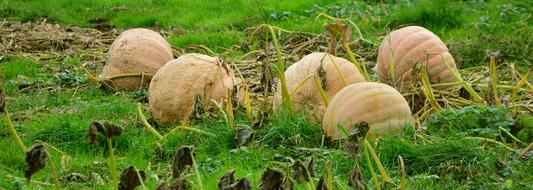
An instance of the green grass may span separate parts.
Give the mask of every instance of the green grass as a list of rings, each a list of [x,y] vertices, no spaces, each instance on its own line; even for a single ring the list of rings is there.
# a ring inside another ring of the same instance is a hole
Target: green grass
[[[314,157],[318,175],[322,174],[327,160],[332,160],[334,179],[339,185],[335,189],[346,189],[347,176],[354,163],[341,148],[322,144],[322,131],[319,124],[309,123],[306,114],[289,115],[269,113],[270,125],[254,130],[253,142],[246,147],[237,148],[233,146],[234,133],[220,117],[211,117],[196,122],[194,127],[216,134],[216,138],[188,133],[175,133],[163,142],[161,151],[154,143],[157,139],[136,121],[135,105],[138,99],[142,99],[143,93],[114,93],[94,86],[78,67],[82,61],[74,54],[60,61],[44,61],[18,55],[8,55],[0,59],[0,78],[5,87],[7,106],[24,143],[28,147],[38,140],[45,141],[68,154],[68,158],[48,148],[61,177],[77,172],[90,177],[92,173],[98,174],[107,183],[111,178],[107,164],[107,152],[103,139],[97,147],[89,145],[86,133],[91,121],[107,120],[126,128],[122,135],[113,139],[117,161],[117,172],[131,165],[148,172],[146,186],[151,189],[158,185],[157,178],[163,181],[170,180],[172,155],[180,145],[194,145],[199,169],[205,189],[216,189],[217,180],[227,171],[236,168],[236,178],[247,177],[255,188],[266,166],[284,169],[287,157],[303,160]],[[379,2],[308,0],[283,1],[269,0],[210,0],[192,1],[148,0],[144,1],[108,0],[79,1],[65,0],[21,1],[17,0],[1,0],[0,5],[0,18],[29,22],[43,16],[57,23],[88,27],[96,27],[90,20],[103,18],[121,30],[136,27],[159,27],[172,32],[167,40],[179,49],[192,45],[204,45],[219,54],[233,45],[247,46],[251,38],[246,31],[260,24],[267,23],[291,30],[320,33],[324,20],[315,21],[315,16],[322,12],[341,17],[350,17],[361,29],[364,37],[378,44],[387,31],[408,24],[420,25],[431,29],[448,44],[452,53],[463,68],[485,65],[485,49],[504,50],[506,61],[515,63],[522,69],[531,67],[532,57],[533,28],[532,5],[527,0],[507,2],[503,0],[454,2],[441,1],[386,1],[382,8]],[[401,178],[396,156],[403,156],[408,174],[408,186],[414,189],[528,189],[533,178],[531,156],[524,160],[517,159],[517,154],[490,144],[444,136],[430,142],[413,138],[412,134],[400,137],[387,137],[377,142],[376,150],[389,174],[397,184]],[[24,186],[28,189],[50,189],[54,186],[26,184],[24,178],[24,157],[11,137],[3,118],[0,125],[0,166],[0,189],[11,189],[16,185]],[[62,186],[68,189],[109,189],[109,184],[98,184],[92,179],[82,183],[62,181]],[[371,52],[366,61],[375,61],[376,46],[365,44],[354,50],[359,54]],[[46,167],[34,176],[32,180],[52,184],[50,169]],[[248,49],[241,49],[223,58],[231,60],[257,47],[252,43]],[[367,184],[371,184],[370,173],[365,160],[360,162]],[[249,124],[245,117],[244,109],[237,111],[236,124]],[[195,184],[193,172],[187,172],[187,178]],[[158,128],[162,134],[168,133],[169,128]],[[127,10],[112,10],[119,6],[126,6]],[[452,129],[451,133],[460,134],[461,129]],[[438,118],[447,122],[447,115]]]

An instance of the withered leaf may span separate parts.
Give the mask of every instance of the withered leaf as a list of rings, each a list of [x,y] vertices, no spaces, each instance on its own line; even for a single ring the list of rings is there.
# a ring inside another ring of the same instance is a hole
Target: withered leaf
[[[283,176],[282,172],[276,169],[271,169],[268,167],[267,167],[262,176],[259,183],[259,189],[262,190],[276,190],[281,189],[282,182],[283,180]]]
[[[235,171],[234,168],[223,175],[219,180],[218,184],[217,184],[220,190],[250,190],[251,188],[251,186],[248,180],[245,178],[240,179],[236,181],[234,175]]]
[[[315,177],[316,175],[315,167],[314,163],[314,159],[312,157],[310,160],[306,161],[307,170],[309,171],[311,177]]]
[[[236,147],[240,147],[245,145],[249,142],[253,135],[253,131],[251,127],[244,125],[236,125],[235,128],[235,135],[234,142]]]
[[[203,102],[202,97],[200,93],[198,93],[194,95],[194,99],[193,104],[191,107],[191,109],[189,115],[189,119],[192,120],[198,120],[203,118],[206,116],[204,116],[206,112],[205,107]]]
[[[293,166],[293,176],[296,181],[300,183],[303,181],[308,182],[312,179],[310,179],[310,174],[305,165],[300,160],[296,160]]]
[[[221,189],[222,190],[251,190],[251,185],[249,181],[245,178],[243,178],[238,180],[232,184]]]
[[[356,162],[352,170],[350,171],[348,180],[348,184],[351,188],[352,187],[357,190],[365,190],[367,185],[365,183],[362,172],[358,164]]]
[[[171,185],[170,189],[173,190],[186,190],[191,189],[191,187],[188,181],[184,178],[177,178],[179,179],[175,179],[174,183]]]
[[[344,37],[347,32],[348,32],[349,28],[348,26],[339,24],[324,24],[323,28],[326,33],[327,34],[331,36],[342,37]]]
[[[168,184],[164,182],[161,182],[156,188],[156,190],[170,190],[170,186],[168,186]]]
[[[321,176],[318,183],[316,190],[328,190],[327,182],[325,180],[324,176]]]
[[[220,189],[224,189],[224,187],[226,187],[234,183],[235,181],[234,175],[235,171],[236,170],[232,169],[224,174],[219,180],[217,184],[219,188]]]
[[[364,122],[362,122],[357,124],[352,128],[354,129],[352,133],[348,136],[347,142],[345,146],[345,151],[351,156],[356,159],[361,157],[359,145],[360,141],[361,140],[366,137],[366,135],[368,132],[369,128],[368,123]]]
[[[140,182],[139,177],[137,174],[137,169],[133,166],[129,166],[129,167],[123,170],[120,176],[119,189],[120,190],[132,190],[134,189],[141,184],[141,180]],[[140,170],[139,169],[139,174],[143,182],[146,178],[146,175],[144,171]]]
[[[3,84],[0,84],[0,113],[4,113],[5,111],[5,104],[4,91]]]
[[[292,179],[287,175],[283,178],[281,186],[281,188],[279,189],[284,190],[293,190],[294,188],[294,183]]]
[[[89,180],[89,177],[84,175],[80,173],[72,173],[64,177],[64,180],[70,182],[76,182],[81,183],[85,182]]]
[[[47,152],[45,146],[41,144],[37,144],[32,147],[26,152],[25,161],[26,161],[25,176],[26,177],[28,181],[30,181],[33,174],[37,172],[41,169],[45,167],[46,163],[47,155],[48,157]]]
[[[193,146],[182,146],[177,149],[173,158],[173,162],[172,166],[173,176],[175,178],[179,178],[182,172],[191,167],[193,163],[193,159],[191,155],[192,154],[194,153],[194,149]]]
[[[323,66],[322,61],[320,65],[317,69],[318,76],[320,80],[320,83],[323,89],[323,90],[327,90],[328,88],[327,84],[328,84],[327,82],[326,71]],[[322,59],[332,59],[329,57],[325,57]]]
[[[106,137],[107,138],[111,138],[115,136],[120,136],[123,130],[122,128],[107,121],[103,121],[99,122],[92,122],[88,130],[88,139],[90,144],[97,145],[98,143],[97,138],[97,134],[100,133]]]

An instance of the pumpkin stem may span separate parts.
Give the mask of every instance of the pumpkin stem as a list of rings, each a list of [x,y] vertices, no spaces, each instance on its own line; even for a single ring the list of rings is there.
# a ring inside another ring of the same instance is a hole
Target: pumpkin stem
[[[141,105],[141,103],[137,103],[137,118],[148,130],[160,140],[164,139],[162,138],[164,137],[151,126],[142,112]]]

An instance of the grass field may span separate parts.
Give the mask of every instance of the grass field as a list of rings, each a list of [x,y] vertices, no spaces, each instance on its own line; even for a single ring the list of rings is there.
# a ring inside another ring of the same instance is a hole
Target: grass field
[[[147,172],[146,189],[154,189],[162,181],[172,181],[172,157],[177,148],[183,145],[194,145],[198,167],[204,189],[217,189],[218,178],[231,169],[236,169],[236,178],[246,177],[256,189],[266,166],[285,171],[287,158],[304,160],[314,158],[318,177],[313,177],[314,185],[325,171],[327,161],[331,160],[334,189],[347,189],[348,174],[355,163],[340,147],[323,143],[323,134],[320,124],[309,123],[309,116],[304,113],[292,114],[268,111],[269,124],[254,129],[254,137],[248,146],[237,148],[233,145],[235,132],[221,116],[210,116],[192,123],[194,127],[217,135],[212,137],[194,133],[183,132],[173,133],[158,146],[154,142],[159,139],[146,130],[136,117],[136,103],[142,102],[144,114],[150,116],[146,106],[146,90],[127,93],[107,90],[89,80],[80,65],[86,64],[92,73],[99,74],[109,46],[116,34],[109,32],[109,27],[122,31],[129,28],[144,27],[160,31],[172,45],[177,54],[184,52],[214,53],[237,65],[243,65],[241,57],[250,52],[261,50],[263,41],[270,34],[265,30],[256,35],[252,34],[253,28],[265,23],[295,32],[278,34],[288,65],[304,55],[290,53],[292,44],[282,40],[295,39],[300,36],[318,36],[307,51],[321,51],[327,44],[327,37],[321,36],[326,18],[316,18],[321,12],[341,18],[349,18],[358,26],[367,43],[355,37],[352,49],[367,62],[368,70],[375,64],[378,46],[386,33],[405,25],[419,25],[430,29],[448,45],[466,81],[486,84],[488,79],[486,51],[503,51],[503,63],[498,66],[500,85],[513,86],[519,84],[516,73],[524,75],[533,67],[533,5],[528,1],[483,0],[460,1],[374,1],[278,0],[200,0],[196,1],[146,0],[139,1],[111,0],[74,1],[70,0],[1,0],[0,5],[0,78],[4,87],[6,107],[23,142],[28,147],[39,142],[50,144],[48,151],[60,178],[61,187],[67,189],[112,189],[108,153],[104,140],[97,146],[89,145],[86,132],[93,121],[107,120],[124,128],[123,134],[113,139],[117,172],[131,165]],[[374,170],[383,189],[398,188],[402,175],[397,160],[398,156],[404,158],[408,189],[533,189],[533,151],[520,158],[521,153],[533,140],[533,116],[532,89],[517,92],[520,101],[512,101],[513,88],[499,91],[503,106],[497,107],[481,103],[469,106],[448,106],[442,113],[431,112],[423,117],[417,116],[420,125],[399,137],[393,136],[371,142],[394,184],[385,184],[375,165]],[[54,189],[54,182],[50,164],[32,177],[32,182],[27,183],[24,177],[24,155],[13,139],[5,117],[0,125],[0,189]],[[375,188],[367,162],[363,157],[359,162],[368,188]],[[251,125],[243,107],[235,109],[235,124]],[[55,30],[81,32],[72,39],[68,36],[54,39]],[[199,189],[192,169],[186,176],[194,189]],[[20,26],[21,30],[12,30],[20,22],[31,22],[35,28]],[[25,39],[10,38],[26,29],[36,33],[24,33]],[[161,127],[156,130],[167,135],[173,127]],[[505,146],[470,137],[480,137],[503,143]],[[475,85],[475,90],[484,97],[486,89]],[[272,49],[266,55],[275,60],[276,55]],[[257,82],[255,76],[246,75],[248,81]],[[297,183],[295,189],[306,189],[305,185]],[[533,83],[533,73],[529,73],[528,82]],[[53,28],[39,32],[38,27]],[[347,58],[346,52],[341,51],[339,56]],[[510,136],[499,128],[508,129]],[[47,20],[45,24],[39,25],[43,18]],[[93,40],[83,41],[83,36]],[[509,70],[512,65],[516,72]]]

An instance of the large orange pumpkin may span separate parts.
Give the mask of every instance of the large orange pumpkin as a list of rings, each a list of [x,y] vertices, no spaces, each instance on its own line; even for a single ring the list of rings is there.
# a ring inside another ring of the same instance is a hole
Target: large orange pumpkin
[[[154,76],[150,84],[148,94],[149,106],[153,117],[160,123],[176,123],[188,116],[192,109],[193,104],[195,100],[195,96],[199,95],[205,110],[209,110],[215,107],[211,99],[218,101],[222,99],[228,98],[228,91],[233,91],[235,80],[233,71],[218,58],[200,54],[192,53],[182,55],[176,59],[170,61],[158,70]]]
[[[413,67],[416,62],[426,64],[429,78],[432,84],[445,83],[452,83],[456,80],[445,65],[445,61],[449,64],[455,73],[459,76],[454,59],[446,46],[441,39],[430,31],[422,27],[416,26],[409,26],[393,31],[383,39],[378,52],[378,62],[376,70],[380,82],[391,84],[393,79],[395,82],[395,86],[400,92],[404,92],[409,89],[411,80],[411,72]],[[394,80],[390,74],[389,63],[394,63]]]
[[[305,80],[308,79],[302,86],[291,95],[291,99],[294,105],[297,109],[310,111],[314,117],[313,121],[321,121],[325,109],[325,105],[313,78],[308,77],[314,75],[319,76],[319,70],[322,70],[323,74],[321,81],[328,100],[331,100],[336,93],[341,89],[350,84],[366,81],[360,73],[355,65],[348,60],[326,53],[312,53],[305,56],[302,59],[288,67],[284,73],[287,86],[289,93],[293,91],[299,85]],[[274,104],[275,108],[280,106],[282,102],[281,91],[281,85],[278,84],[277,91],[274,98]]]
[[[388,134],[393,134],[401,132],[406,125],[413,125],[410,108],[407,102],[404,98],[397,90],[386,84],[373,82],[362,82],[349,85],[341,90],[334,96],[324,115],[322,126],[325,134],[328,139],[335,140],[347,137],[338,127],[339,125],[346,128],[348,132],[353,130],[353,126],[363,121],[368,123],[370,128],[368,136],[380,136]]]
[[[171,47],[163,37],[156,32],[146,29],[138,28],[124,31],[112,44],[107,56],[107,61],[101,74],[104,78],[124,74],[140,73],[155,74],[157,70],[170,60],[173,59],[173,55]],[[114,79],[106,82],[112,89],[122,91],[133,91],[149,85],[149,77],[142,78],[142,76],[132,76],[130,77],[123,77]]]

